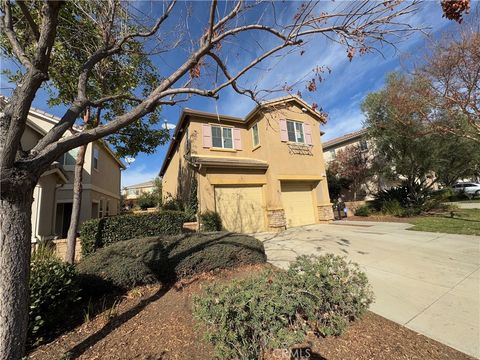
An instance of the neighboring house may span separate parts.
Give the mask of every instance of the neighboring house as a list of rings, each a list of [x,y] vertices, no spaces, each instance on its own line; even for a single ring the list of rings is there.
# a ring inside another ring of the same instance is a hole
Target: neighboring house
[[[325,161],[327,164],[335,159],[337,152],[344,149],[348,146],[357,145],[362,149],[366,151],[370,151],[370,145],[365,136],[368,130],[362,129],[357,131],[346,134],[323,143],[323,149]]]
[[[32,241],[66,237],[70,221],[73,197],[74,166],[78,149],[73,149],[52,164],[49,170],[42,174],[34,191],[34,201],[32,207]],[[105,142],[97,141],[88,145],[84,162],[82,199],[80,217],[80,223],[88,219],[113,215],[119,213],[120,199],[120,186],[121,170],[125,168],[123,164],[114,154]],[[27,123],[21,142],[23,150],[30,150],[60,119],[43,111],[32,108],[29,112]]]
[[[358,146],[364,152],[366,157],[371,157],[372,153],[371,148],[372,144],[366,139],[367,129],[360,129],[360,130],[346,134],[342,136],[332,139],[323,143],[323,147],[324,157],[327,168],[331,162],[335,160],[340,150],[341,151],[348,150],[348,147],[353,146]],[[379,186],[375,177],[361,188],[359,193],[354,195],[352,191],[347,190],[342,192],[341,197],[343,201],[353,201],[355,198],[357,201],[366,200],[370,200],[373,198],[373,194],[378,191]]]
[[[199,211],[211,210],[219,213],[225,230],[241,232],[252,232],[283,229],[287,227],[311,224],[331,220],[333,216],[328,190],[320,134],[320,124],[325,122],[324,117],[296,95],[266,102],[257,106],[244,118],[235,117],[186,109],[182,113],[161,170],[163,197],[180,197],[191,192],[192,186],[196,181]]]
[[[141,194],[146,193],[152,193],[155,189],[155,185],[154,180],[141,183],[127,186],[123,188],[122,193],[123,198],[125,205],[131,208],[135,206],[138,198]]]

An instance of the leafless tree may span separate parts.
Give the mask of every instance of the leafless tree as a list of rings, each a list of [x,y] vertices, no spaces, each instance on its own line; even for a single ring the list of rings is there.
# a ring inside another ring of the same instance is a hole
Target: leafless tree
[[[180,16],[179,9],[190,4],[171,2],[153,2],[152,6],[164,12],[150,22],[148,17],[133,16],[132,4],[116,0],[77,2],[84,14],[85,26],[98,26],[104,36],[100,47],[93,48],[81,32],[70,35],[80,51],[91,52],[81,67],[69,75],[76,89],[76,95],[59,122],[29,151],[22,150],[20,141],[25,129],[29,109],[41,86],[48,81],[54,60],[62,55],[58,43],[60,36],[68,32],[68,24],[63,23],[61,14],[66,5],[60,1],[29,2],[2,0],[0,22],[2,42],[23,68],[12,95],[0,112],[0,169],[1,173],[0,240],[0,359],[18,359],[23,356],[27,330],[28,280],[30,254],[32,194],[39,178],[59,156],[70,150],[114,133],[162,105],[174,105],[193,96],[218,98],[221,90],[229,87],[256,100],[258,92],[242,86],[239,82],[242,76],[273,56],[299,51],[305,43],[322,39],[337,42],[344,46],[349,57],[377,49],[386,44],[393,44],[415,30],[408,22],[410,16],[417,8],[417,1],[345,2],[331,6],[321,2],[299,3],[295,13],[276,18],[282,7],[291,7],[292,3],[236,2],[221,3],[211,0],[206,18],[199,19],[203,25],[190,32],[187,25],[180,32],[175,25],[188,24],[191,17]],[[189,49],[181,65],[169,72],[163,71],[156,87],[141,97],[138,92],[130,91],[91,95],[89,88],[90,76],[94,68],[110,58],[129,51],[143,51],[128,47],[129,39],[143,39],[151,55],[172,51],[177,45]],[[129,110],[105,124],[70,135],[66,133],[87,108],[94,109],[119,98],[135,102]],[[268,36],[271,41],[261,43],[252,53],[245,52],[234,67],[227,61],[232,42],[251,32],[259,39]],[[213,66],[219,71],[214,82],[208,77],[206,70]],[[92,11],[96,5],[104,9],[101,17]],[[122,18],[115,17],[117,7],[124,7]],[[171,35],[177,31],[183,35],[181,39]]]
[[[431,52],[428,56],[425,63],[417,67],[415,74],[425,81],[428,86],[418,87],[420,91],[418,96],[430,102],[433,108],[439,110],[434,114],[426,114],[425,120],[429,122],[434,130],[468,138],[480,143],[480,33],[477,25],[464,27],[460,33],[446,35],[439,41],[433,41],[431,48]]]

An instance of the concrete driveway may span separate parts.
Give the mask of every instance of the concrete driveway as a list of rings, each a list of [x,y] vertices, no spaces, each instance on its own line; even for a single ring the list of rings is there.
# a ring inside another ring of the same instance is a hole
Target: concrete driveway
[[[254,235],[264,242],[269,262],[281,267],[286,267],[297,255],[331,253],[342,255],[359,264],[366,273],[375,293],[376,299],[370,310],[411,329],[480,359],[480,237],[411,231],[405,230],[412,225],[401,223],[347,222],[338,221],[327,225],[315,225],[293,228],[279,234],[260,234]]]

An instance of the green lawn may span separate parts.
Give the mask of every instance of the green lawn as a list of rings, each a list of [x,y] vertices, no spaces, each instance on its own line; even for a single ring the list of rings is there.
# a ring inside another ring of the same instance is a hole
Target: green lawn
[[[422,217],[412,219],[411,223],[416,225],[409,230],[436,232],[457,234],[476,235],[480,235],[480,209],[459,209],[453,211],[453,218],[450,212],[446,212],[441,214]]]

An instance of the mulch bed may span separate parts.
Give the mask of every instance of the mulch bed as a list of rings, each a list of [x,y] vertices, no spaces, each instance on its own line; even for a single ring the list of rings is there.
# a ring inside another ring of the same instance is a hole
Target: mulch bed
[[[357,216],[352,216],[341,220],[354,221],[361,221],[382,222],[386,222],[407,223],[411,223],[412,221],[415,217],[397,217],[389,215],[371,215],[367,217]]]
[[[211,345],[202,340],[202,329],[196,327],[191,311],[192,296],[214,282],[227,282],[234,278],[242,278],[254,274],[269,265],[256,265],[202,275],[189,281],[180,282],[171,288],[163,290],[160,286],[153,286],[137,288],[124,297],[117,306],[99,315],[92,320],[61,336],[49,344],[40,346],[30,353],[29,359],[77,359],[183,359],[188,360],[195,359],[204,360],[213,359],[213,349]],[[352,324],[343,336],[337,338],[331,337],[322,339],[310,338],[312,354],[311,359],[347,360],[376,359],[453,359],[457,360],[473,358],[372,313],[368,313],[365,318]]]

